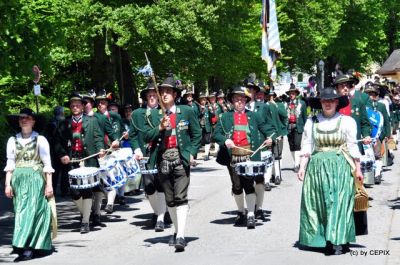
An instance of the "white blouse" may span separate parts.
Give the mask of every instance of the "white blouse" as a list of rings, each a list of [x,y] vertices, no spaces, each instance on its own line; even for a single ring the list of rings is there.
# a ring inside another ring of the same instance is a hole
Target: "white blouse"
[[[357,126],[356,122],[352,117],[343,115],[336,113],[332,118],[325,118],[320,112],[317,116],[319,122],[318,127],[323,130],[331,130],[335,129],[337,125],[338,120],[342,115],[342,118],[339,129],[346,137],[346,142],[350,155],[354,158],[360,158],[361,154],[358,147],[357,136]],[[303,156],[308,156],[313,153],[314,147],[314,140],[312,136],[313,124],[312,118],[308,118],[305,125],[303,134],[301,154]]]
[[[29,138],[22,138],[21,132],[16,135],[16,140],[23,146],[24,146],[33,140],[37,135],[37,143],[38,147],[39,155],[44,165],[43,172],[49,173],[53,173],[54,171],[51,164],[50,149],[47,139],[43,136],[40,135],[36,132],[34,130]],[[3,171],[13,171],[15,168],[15,161],[16,147],[14,137],[9,137],[7,144],[7,164]]]

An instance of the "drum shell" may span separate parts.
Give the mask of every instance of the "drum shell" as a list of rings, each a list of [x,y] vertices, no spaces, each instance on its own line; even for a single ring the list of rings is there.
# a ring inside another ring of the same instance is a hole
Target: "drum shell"
[[[83,167],[79,168],[73,169],[68,172],[70,187],[73,189],[87,189],[95,187],[99,185],[100,181],[99,172],[97,168],[91,167]]]
[[[255,178],[264,176],[266,169],[265,163],[260,161],[248,161],[246,162],[242,162],[235,164],[235,168],[234,169],[236,174],[243,177],[253,179]]]

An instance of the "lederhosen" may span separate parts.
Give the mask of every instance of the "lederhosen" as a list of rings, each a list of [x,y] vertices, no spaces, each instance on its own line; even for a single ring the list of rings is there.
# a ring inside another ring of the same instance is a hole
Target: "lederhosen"
[[[155,174],[142,174],[142,175],[144,186],[145,193],[148,195],[153,195],[156,191],[161,193],[164,192],[163,187],[162,187],[157,173],[153,173]],[[150,153],[150,150],[152,146],[151,142],[147,144],[145,144],[146,153],[145,151],[145,156],[149,157]],[[138,126],[134,123],[134,119],[132,119],[132,123],[136,130],[138,130],[138,134],[143,134],[144,132],[142,129],[138,128]],[[150,113],[150,109],[146,109],[146,119],[149,119]],[[143,166],[148,170],[150,169],[147,165]]]
[[[243,177],[236,174],[235,169],[235,164],[241,162],[250,161],[250,153],[240,149],[236,148],[232,148],[232,155],[230,163],[227,167],[229,172],[232,184],[232,193],[236,195],[242,194],[243,188],[246,194],[254,193],[254,183],[253,179]],[[233,133],[231,137],[235,145],[247,149],[251,150],[250,139],[250,132],[249,125],[246,112],[239,114],[238,112],[234,112],[233,115],[234,124]],[[258,180],[255,181],[258,182]]]
[[[289,143],[290,151],[299,151],[301,150],[301,146],[302,134],[297,131],[297,120],[301,117],[295,113],[297,113],[296,109],[300,106],[301,108],[301,104],[297,98],[293,101],[288,103],[288,133],[287,137]]]
[[[187,194],[190,181],[190,168],[184,166],[180,156],[177,140],[177,125],[176,123],[177,113],[169,113],[171,128],[165,130],[163,134],[163,138],[160,144],[160,150],[157,156],[158,173],[161,185],[164,191],[166,202],[169,207],[173,207],[183,205],[188,203]]]

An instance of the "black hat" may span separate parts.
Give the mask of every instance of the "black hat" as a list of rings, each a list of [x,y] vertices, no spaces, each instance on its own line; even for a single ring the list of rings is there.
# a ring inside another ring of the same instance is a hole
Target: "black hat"
[[[361,73],[356,71],[353,69],[349,69],[347,73],[349,76],[350,81],[354,83],[354,85],[356,85],[360,82],[360,78],[362,77]]]
[[[95,100],[97,101],[102,100],[111,101],[112,97],[112,94],[111,93],[107,93],[105,89],[100,89],[100,90],[96,96],[95,95]]]
[[[288,95],[292,92],[296,92],[298,96],[300,94],[300,90],[297,88],[296,88],[295,84],[291,83],[290,86],[289,90],[287,91],[286,92],[287,96]]]
[[[364,92],[367,93],[376,93],[378,96],[380,93],[380,84],[378,83],[368,83],[365,85]]]
[[[342,74],[338,75],[335,79],[334,84],[336,86],[339,84],[350,82],[353,82],[353,80],[351,76],[347,74]]]
[[[198,99],[203,98],[207,98],[208,97],[206,93],[202,91],[200,92],[199,93]]]
[[[140,99],[141,97],[143,101],[144,101],[148,100],[146,99],[146,95],[149,90],[154,90],[155,92],[156,88],[155,85],[152,79],[153,78],[149,78],[147,82],[147,86],[146,89],[142,90],[140,93]]]
[[[85,105],[87,103],[83,97],[84,96],[80,93],[76,91],[75,91],[71,93],[68,99],[68,100],[64,105],[64,106],[69,108],[71,101],[78,100],[76,101],[80,101]]]
[[[126,103],[125,105],[124,103],[123,109],[132,109],[133,111],[133,107],[132,104],[128,103]]]
[[[180,88],[177,87],[177,83],[181,88],[181,81],[179,80],[175,80],[174,77],[173,73],[168,73],[167,76],[168,77],[164,79],[162,83],[158,86],[160,89],[164,87],[169,88],[173,88],[177,94],[177,97],[179,97],[181,96],[181,92]]]
[[[213,97],[217,97],[217,92],[213,91],[215,92],[211,92],[208,96],[208,98]]]
[[[247,98],[247,102],[249,102],[251,100],[250,95],[246,87],[239,85],[237,85],[228,93],[227,98],[230,102],[232,102],[232,98],[234,94],[237,94],[245,96]]]
[[[191,84],[189,84],[185,86],[185,91],[184,96],[188,95],[192,95],[196,94],[194,92],[194,86]]]
[[[244,80],[244,86],[249,88],[253,88],[257,90],[257,93],[260,89],[259,82],[256,78],[256,74],[254,73],[250,73],[248,77]]]
[[[118,108],[121,106],[115,101],[110,101],[108,105],[109,106],[116,106]]]
[[[10,127],[16,132],[20,132],[22,130],[19,126],[19,117],[26,116],[31,116],[35,120],[35,124],[33,128],[33,130],[37,132],[41,132],[45,127],[46,123],[46,121],[45,117],[39,114],[35,113],[32,109],[28,108],[25,108],[21,109],[19,114],[11,114],[6,116],[7,121]]]
[[[337,108],[337,109],[341,109],[349,104],[349,101],[348,96],[341,96],[339,95],[334,87],[326,87],[320,91],[320,93],[318,97],[310,97],[309,100],[309,104],[312,109],[322,109],[322,108],[320,100],[323,99],[338,99],[339,101]]]
[[[87,102],[89,100],[91,100],[94,104],[95,100],[96,94],[94,89],[91,89],[87,94],[83,94],[82,96],[83,100]]]
[[[222,98],[220,97],[224,98],[225,96],[225,95],[222,89],[220,89],[217,94],[216,97],[218,98]]]

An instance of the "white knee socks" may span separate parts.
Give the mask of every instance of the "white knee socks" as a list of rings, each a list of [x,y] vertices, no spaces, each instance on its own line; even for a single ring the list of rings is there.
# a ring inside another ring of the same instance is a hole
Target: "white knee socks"
[[[82,217],[82,223],[89,223],[90,214],[92,206],[92,199],[83,199],[82,202],[82,210],[83,208]]]
[[[235,194],[233,195],[238,209],[238,211],[243,213],[245,212],[244,201],[244,194],[242,193],[239,195],[235,195]]]
[[[177,238],[184,238],[185,227],[188,213],[188,209],[189,209],[188,205],[181,205],[176,207],[177,221],[178,226],[177,231]]]
[[[256,194],[254,193],[250,193],[252,194],[248,194],[245,196],[246,200],[247,208],[248,212],[248,216],[254,216],[254,211],[256,200]]]
[[[260,184],[256,184],[255,187],[256,202],[257,210],[261,210],[263,205],[264,196],[265,190],[264,183],[258,183]]]

